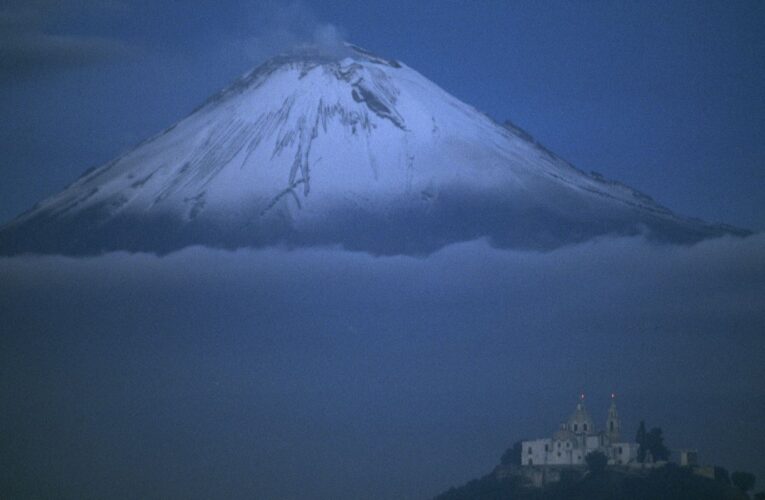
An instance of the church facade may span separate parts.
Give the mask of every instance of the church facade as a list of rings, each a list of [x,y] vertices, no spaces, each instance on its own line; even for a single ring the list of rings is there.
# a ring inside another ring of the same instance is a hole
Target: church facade
[[[597,450],[606,455],[609,465],[629,465],[637,462],[638,443],[621,440],[621,423],[618,415],[615,397],[612,393],[611,403],[603,430],[598,431],[584,404],[584,395],[582,395],[573,413],[566,423],[562,423],[552,438],[543,438],[522,442],[522,466],[531,466],[555,465],[560,466],[582,466],[586,464],[586,455]]]

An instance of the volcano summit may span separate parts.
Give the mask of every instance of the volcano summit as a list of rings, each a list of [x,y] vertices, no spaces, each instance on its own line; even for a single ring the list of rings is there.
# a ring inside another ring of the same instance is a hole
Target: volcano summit
[[[209,100],[183,120],[124,155],[87,173],[61,192],[41,202],[0,229],[0,254],[35,253],[92,254],[114,250],[166,253],[192,244],[226,248],[270,246],[336,245],[377,254],[426,254],[454,242],[484,238],[501,247],[551,248],[600,236],[644,233],[657,240],[691,242],[737,230],[679,217],[636,190],[576,169],[535,142],[528,134],[509,124],[503,126],[450,95],[406,65],[376,56],[350,44],[339,54],[327,55],[316,49],[306,48],[273,58]]]

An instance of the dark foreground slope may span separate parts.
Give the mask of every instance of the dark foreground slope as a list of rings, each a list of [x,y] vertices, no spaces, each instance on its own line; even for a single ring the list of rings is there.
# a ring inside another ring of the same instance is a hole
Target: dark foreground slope
[[[586,475],[580,478],[575,475],[567,476],[560,482],[540,488],[531,487],[522,476],[515,476],[500,478],[494,473],[472,481],[437,496],[434,500],[742,500],[750,498],[734,487],[722,480],[716,480],[694,474],[691,469],[671,464],[642,475],[629,474],[609,469],[600,475]]]

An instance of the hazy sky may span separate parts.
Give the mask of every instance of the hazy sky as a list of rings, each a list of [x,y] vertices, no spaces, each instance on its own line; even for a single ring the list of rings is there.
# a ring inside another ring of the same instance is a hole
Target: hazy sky
[[[9,0],[0,6],[0,167],[5,181],[0,185],[0,220],[6,221],[75,179],[85,168],[105,162],[186,115],[205,98],[266,57],[297,42],[309,41],[330,24],[352,42],[410,65],[452,93],[500,121],[510,118],[560,155],[584,170],[595,170],[644,191],[679,213],[756,229],[765,229],[765,68],[765,5],[761,2],[596,2],[394,1],[382,2],[335,1],[290,3],[221,1]]]
[[[380,257],[328,248],[221,251],[193,247],[164,257],[118,253],[89,258],[39,257],[0,258],[0,320],[6,329],[0,339],[0,426],[6,434],[0,445],[0,491],[10,498],[104,498],[423,499],[490,472],[515,439],[551,436],[572,411],[582,390],[597,428],[603,429],[611,391],[618,394],[625,439],[633,439],[640,419],[663,429],[670,449],[696,448],[702,462],[753,472],[763,481],[765,346],[765,237],[758,235],[747,239],[723,238],[691,246],[656,245],[639,238],[602,239],[547,252],[503,251],[480,241],[452,245],[428,257]]]

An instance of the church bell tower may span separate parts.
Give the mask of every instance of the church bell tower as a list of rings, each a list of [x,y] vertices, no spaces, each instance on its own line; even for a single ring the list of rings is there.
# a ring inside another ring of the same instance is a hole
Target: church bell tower
[[[606,423],[606,435],[611,443],[620,442],[620,418],[619,420],[616,404],[616,397],[613,392],[611,395],[611,402]]]

